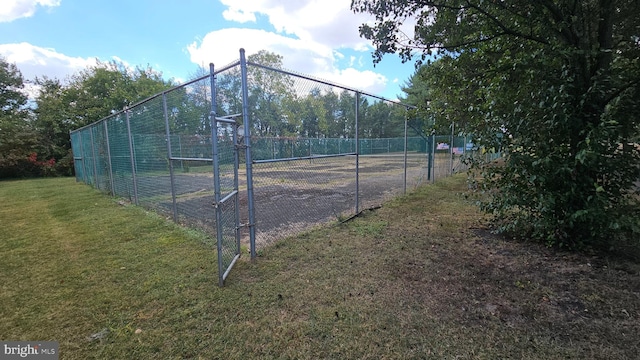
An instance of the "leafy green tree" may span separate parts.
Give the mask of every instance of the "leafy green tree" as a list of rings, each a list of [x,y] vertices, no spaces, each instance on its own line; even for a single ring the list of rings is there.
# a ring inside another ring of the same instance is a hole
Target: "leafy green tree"
[[[338,106],[338,110],[336,115],[337,121],[338,126],[341,127],[340,131],[344,138],[355,138],[355,110],[356,98],[354,94],[349,91],[345,90],[340,93]]]
[[[279,72],[257,66],[251,66],[248,70],[248,79],[250,108],[252,112],[251,117],[257,135],[266,136],[277,136],[284,135],[283,129],[287,127],[287,122],[290,120],[283,116],[282,105],[288,99],[295,97],[293,86],[293,81],[289,76]],[[282,69],[282,56],[262,50],[247,57],[247,62],[267,66],[274,69]]]
[[[38,151],[38,135],[33,128],[30,115],[26,108],[27,98],[24,92],[24,81],[21,73],[15,64],[8,63],[4,58],[0,56],[0,178],[33,175],[37,170],[35,164],[29,161],[29,156]]]
[[[344,127],[340,120],[339,99],[339,95],[332,91],[328,91],[322,95],[322,102],[327,119],[327,137],[332,138],[338,138],[345,137],[344,131]]]
[[[8,63],[3,57],[0,57],[0,114],[3,120],[7,120],[10,117],[19,116],[23,116],[22,109],[26,105],[27,97],[23,92],[24,84],[24,80],[21,73],[15,64]]]
[[[383,138],[400,137],[404,136],[404,114],[394,111],[395,105],[384,101],[374,101],[366,110],[366,115],[363,120],[362,125],[365,129],[365,136],[373,138]]]
[[[416,70],[401,88],[405,95],[402,100],[406,103],[417,107],[420,112],[427,112],[429,108],[431,94],[427,85],[425,76],[426,74],[427,66],[419,66]]]
[[[71,174],[73,163],[69,133],[70,131],[99,120],[171,87],[173,83],[162,78],[161,74],[148,67],[131,69],[118,62],[108,62],[87,68],[72,76],[68,82],[64,83],[59,80],[45,77],[35,79],[39,92],[35,99],[34,116],[32,126],[38,136],[38,153],[43,158],[52,158],[56,159],[55,174]],[[163,122],[156,127],[164,129],[163,118],[152,117],[154,121]],[[119,132],[126,131],[122,120],[118,125]]]
[[[73,160],[73,156],[71,152],[71,148],[69,132],[74,129],[77,125],[70,121],[69,104],[70,102],[67,96],[64,85],[57,79],[44,78],[36,78],[35,83],[39,86],[38,94],[35,100],[34,119],[33,126],[37,130],[40,140],[40,150],[38,153],[48,158],[53,158],[57,160],[56,171],[59,174],[63,174],[68,175],[72,174]]]
[[[80,127],[99,120],[111,114],[122,110],[146,98],[161,92],[174,85],[171,80],[167,81],[163,79],[161,74],[148,67],[144,68],[137,67],[133,70],[128,69],[124,64],[113,61],[106,63],[100,63],[95,66],[90,67],[74,75],[70,83],[66,88],[65,96],[69,101],[71,121],[75,126]]]
[[[430,143],[432,140],[429,135],[436,134],[450,133],[448,128],[446,132],[442,128],[442,120],[437,127],[435,117],[431,110],[432,96],[431,91],[427,84],[426,71],[428,66],[419,66],[414,73],[403,85],[401,89],[405,93],[404,97],[400,97],[401,102],[414,106],[413,108],[405,109],[404,115],[407,119],[408,131],[408,137],[420,136],[423,140],[419,143],[411,142],[408,143],[410,150],[416,150],[423,152],[431,148]]]
[[[173,134],[201,135],[210,136],[211,132],[211,120],[209,115],[211,110],[211,100],[209,70],[201,67],[195,72],[191,74],[190,78],[196,80],[185,86],[177,88],[167,94],[168,99],[169,117],[171,130]]]
[[[289,76],[270,69],[282,69],[282,56],[262,49],[257,53],[248,56],[246,60],[249,64],[247,78],[248,84],[250,117],[252,122],[252,134],[260,136],[276,136],[287,135],[295,125],[296,119],[288,116],[293,112],[285,110],[287,106],[293,106],[296,97],[293,88],[293,82]],[[238,66],[216,76],[216,101],[219,115],[228,115],[242,113],[242,93],[240,67]]]
[[[216,76],[216,102],[218,114],[216,115],[230,115],[242,113],[242,85],[239,67],[237,67]]]
[[[637,246],[640,235],[638,191],[634,184],[640,176],[640,151],[638,147],[640,98],[640,3],[633,0],[565,0],[523,1],[450,0],[432,1],[404,0],[352,0],[352,10],[376,15],[376,24],[363,24],[360,33],[375,44],[374,60],[378,62],[385,53],[398,53],[406,62],[418,56],[418,65],[433,55],[437,59],[424,70],[430,110],[439,119],[456,120],[466,132],[475,134],[475,142],[489,149],[505,149],[504,167],[476,164],[483,175],[481,188],[491,195],[482,205],[485,210],[495,215],[498,229],[516,236],[528,237],[562,247],[598,246],[603,248]],[[401,26],[408,19],[416,20],[415,37],[406,37]]]
[[[326,137],[328,124],[327,123],[327,116],[323,101],[323,97],[320,92],[319,89],[315,88],[305,97],[301,101],[302,105],[301,110],[297,115],[301,122],[301,135],[304,137],[317,138]]]

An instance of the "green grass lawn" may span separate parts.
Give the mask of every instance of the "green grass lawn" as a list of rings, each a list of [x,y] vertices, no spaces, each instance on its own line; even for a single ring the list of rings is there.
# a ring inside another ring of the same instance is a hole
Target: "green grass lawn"
[[[217,287],[217,267],[213,241],[202,233],[180,227],[159,216],[136,207],[119,205],[117,201],[69,178],[0,182],[0,287],[0,340],[58,340],[61,359],[233,359],[237,358],[290,359],[390,359],[425,358],[632,359],[640,353],[640,265],[596,256],[559,253],[536,245],[506,241],[487,232],[481,215],[459,195],[465,188],[464,177],[458,176],[427,186],[343,225],[333,224],[261,249],[259,258],[252,264],[245,255],[232,271],[224,288]]]

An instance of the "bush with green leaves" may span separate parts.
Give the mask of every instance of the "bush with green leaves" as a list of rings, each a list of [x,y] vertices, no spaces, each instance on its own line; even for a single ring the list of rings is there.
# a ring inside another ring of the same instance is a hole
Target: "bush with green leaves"
[[[488,151],[501,150],[505,156],[500,165],[475,160],[474,167],[479,191],[484,192],[479,205],[494,216],[496,230],[566,248],[596,247],[607,249],[640,246],[640,208],[637,182],[640,178],[639,120],[640,100],[640,3],[630,0],[588,1],[504,1],[462,0],[423,1],[411,0],[353,0],[352,10],[374,14],[377,22],[360,26],[361,34],[375,44],[374,58],[379,59],[385,53],[398,53],[407,61],[418,55],[428,64],[411,79],[419,84],[427,99],[421,99],[423,117],[434,118],[443,125],[455,121],[458,128],[474,135],[474,142]],[[416,22],[414,37],[406,36],[405,22]]]

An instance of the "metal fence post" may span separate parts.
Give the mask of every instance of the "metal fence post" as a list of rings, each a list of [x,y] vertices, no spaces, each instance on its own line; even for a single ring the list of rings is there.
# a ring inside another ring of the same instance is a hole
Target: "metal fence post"
[[[240,50],[240,59],[242,87],[242,99],[243,119],[245,150],[245,160],[247,183],[247,189],[249,220],[250,244],[251,259],[254,260],[256,257],[255,230],[256,223],[255,222],[253,184],[251,145],[250,135],[251,136],[249,116],[248,90],[247,69],[247,65],[245,55],[245,51],[242,47]]]
[[[127,130],[128,139],[130,154],[131,169],[132,173],[132,177],[134,196],[134,204],[139,205],[138,193],[137,188],[137,183],[136,168],[134,152],[133,139],[131,132],[129,113],[129,109],[125,107],[125,115]]]
[[[407,188],[407,172],[408,142],[407,133],[408,119],[409,118],[405,117],[404,128],[404,168],[403,189],[403,194],[406,194]]]
[[[107,156],[109,171],[109,175],[111,191],[111,195],[115,197],[115,183],[114,185],[115,180],[113,176],[113,170],[111,158],[111,153],[110,149],[109,136],[108,130],[107,121],[103,121],[104,126],[106,143],[107,151]]]
[[[454,173],[454,132],[455,124],[456,123],[452,122],[451,127],[451,139],[450,144],[451,142],[450,149],[450,175],[452,176]]]
[[[84,147],[83,140],[82,136],[83,130],[80,130],[79,132],[78,130],[80,148],[80,152],[82,159],[82,180],[86,185],[87,183],[87,179],[86,162],[85,160],[87,156],[86,155],[84,151]]]
[[[180,135],[177,136],[177,137],[179,148],[179,157],[181,158],[185,157],[183,154],[182,144]],[[181,171],[185,172],[184,171],[184,165],[183,160],[180,160],[180,163]]]
[[[466,155],[467,139],[467,134],[464,134],[463,139],[463,155]]]
[[[232,134],[232,138],[234,149],[234,189],[237,193],[239,189],[239,166],[240,162],[239,158],[238,139],[238,124],[236,123],[233,128]],[[241,248],[240,241],[241,243],[240,222],[240,210],[239,195],[236,193],[234,207],[235,205],[235,226],[236,252],[240,257],[241,253]],[[215,78],[214,79],[214,85],[211,91],[212,100],[212,104],[216,103],[216,99]],[[213,67],[211,71],[213,74]],[[254,237],[255,240],[255,234]]]
[[[219,171],[219,157],[216,116],[217,112],[217,106],[213,92],[215,88],[214,65],[210,62],[210,81],[212,92],[211,114],[210,115],[211,126],[213,167],[214,191],[215,216],[216,226],[216,245],[218,261],[219,287],[224,286],[224,269],[222,260],[223,256],[222,241],[223,243],[223,230],[221,225],[222,221],[222,211],[220,202],[221,198],[221,187],[219,175],[215,173]]]
[[[174,222],[178,222],[176,197],[175,184],[172,151],[171,134],[168,116],[167,100],[166,96],[166,92],[162,92],[163,109],[165,124],[167,151],[168,161],[170,176],[170,181],[172,201],[173,218]]]
[[[432,183],[435,183],[436,175],[436,166],[437,160],[435,150],[436,152],[436,140],[435,131],[432,135],[431,148],[431,155],[433,159],[432,164],[433,168],[432,175]]]
[[[356,100],[355,107],[355,152],[356,160],[355,169],[356,173],[355,194],[355,213],[357,214],[359,211],[359,155],[360,151],[359,136],[359,113],[360,93],[356,91],[355,102]]]
[[[427,180],[431,181],[432,175],[432,166],[431,145],[431,137],[427,136],[425,138],[424,136],[425,143],[425,147],[424,147],[427,164]]]
[[[93,127],[90,127],[89,130],[90,133],[91,149],[93,161],[94,184],[97,189],[100,189],[97,172],[97,157],[95,151],[94,140],[93,131]]]

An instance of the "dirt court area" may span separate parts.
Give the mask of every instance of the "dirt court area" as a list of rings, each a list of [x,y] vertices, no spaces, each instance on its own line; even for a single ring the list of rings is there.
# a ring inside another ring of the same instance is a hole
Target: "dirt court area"
[[[257,245],[263,246],[281,238],[301,232],[323,223],[345,219],[356,212],[356,176],[354,156],[336,157],[253,164],[254,194]],[[404,157],[401,153],[359,157],[358,187],[359,195],[358,211],[374,207],[404,192]],[[213,188],[213,177],[211,172],[174,174],[174,186],[176,190],[176,204],[179,220],[183,224],[193,226],[215,233],[215,220]],[[429,182],[426,154],[412,153],[407,158],[407,191]],[[243,167],[239,172],[239,200],[241,224],[248,224],[248,210],[246,173]],[[435,167],[436,179],[448,175],[449,159],[441,157]],[[169,195],[153,207],[168,215],[172,214],[172,200]],[[233,175],[229,173],[221,177],[222,189],[232,189]],[[170,177],[153,177],[153,184],[167,183],[161,188],[170,189]],[[242,232],[244,242],[248,234],[246,228]]]

